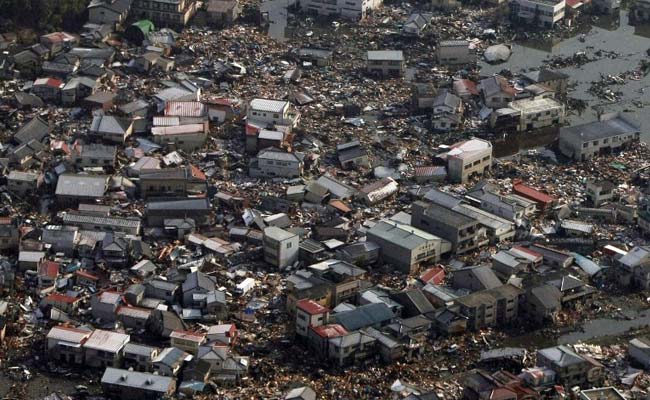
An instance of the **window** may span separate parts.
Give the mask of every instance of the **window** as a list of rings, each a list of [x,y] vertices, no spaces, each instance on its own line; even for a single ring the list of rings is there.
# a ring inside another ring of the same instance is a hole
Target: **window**
[[[600,141],[593,141],[593,146],[598,146],[599,142]]]
[[[292,243],[290,242],[288,243],[287,243],[286,247],[287,249],[292,248]]]
[[[586,148],[588,147],[588,143],[583,143],[583,146],[581,147]]]

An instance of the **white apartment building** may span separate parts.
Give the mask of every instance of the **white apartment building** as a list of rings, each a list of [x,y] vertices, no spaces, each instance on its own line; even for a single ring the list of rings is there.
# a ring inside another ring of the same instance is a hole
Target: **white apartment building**
[[[511,18],[515,20],[547,28],[551,28],[564,19],[565,11],[565,0],[514,0],[510,3],[511,13]]]
[[[554,125],[560,124],[565,121],[565,106],[552,98],[532,98],[528,99],[517,100],[509,104],[509,108],[513,109],[519,113],[520,117],[518,127],[518,131],[523,131],[541,128]]]
[[[304,0],[301,4],[303,10],[314,12],[320,15],[339,15],[344,18],[354,20],[364,19],[370,10],[376,9],[382,6],[384,0]]]

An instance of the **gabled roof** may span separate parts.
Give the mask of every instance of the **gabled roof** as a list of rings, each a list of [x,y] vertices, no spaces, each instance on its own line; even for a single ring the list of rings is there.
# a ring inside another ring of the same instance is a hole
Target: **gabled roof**
[[[118,134],[125,135],[132,123],[132,121],[128,119],[112,116],[102,115],[98,115],[93,117],[93,119],[90,130],[92,132],[101,134],[103,133],[114,134]]]
[[[39,115],[22,126],[14,135],[14,139],[20,143],[25,144],[32,140],[41,141],[49,135],[50,129],[49,123],[41,118]]]
[[[403,52],[400,50],[378,50],[376,51],[367,51],[367,60],[378,60],[382,61],[386,60],[395,61],[403,61],[404,59]]]
[[[131,389],[136,389],[141,391],[154,392],[162,395],[173,390],[175,383],[175,378],[157,375],[107,367],[101,379],[102,384],[124,387],[126,390]]]
[[[187,276],[185,281],[182,286],[183,292],[187,292],[196,289],[201,289],[205,291],[213,291],[216,287],[214,278],[211,277],[199,271],[195,271]]]
[[[480,81],[481,90],[485,98],[491,97],[496,94],[505,93],[511,96],[516,96],[516,91],[512,85],[504,78],[500,76],[496,75],[491,77],[486,78]]]
[[[362,305],[353,310],[334,314],[332,317],[335,321],[349,331],[354,331],[364,327],[372,326],[378,324],[390,321],[394,318],[394,314],[386,304],[382,303],[374,303],[372,304]]]

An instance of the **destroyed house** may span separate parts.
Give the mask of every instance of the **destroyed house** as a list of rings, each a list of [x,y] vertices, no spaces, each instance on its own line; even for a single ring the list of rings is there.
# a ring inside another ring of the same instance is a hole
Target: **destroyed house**
[[[360,188],[359,193],[367,205],[374,205],[389,198],[397,193],[399,189],[398,183],[390,177],[386,177]]]
[[[198,168],[192,165],[183,167],[148,170],[144,170],[140,171],[140,190],[142,198],[146,199],[154,197],[170,198],[177,197],[199,197],[204,196],[207,191],[207,179],[204,173]]]
[[[514,101],[516,94],[514,87],[503,77],[496,75],[480,81],[480,89],[483,100],[486,107],[497,109],[507,107],[508,103]]]
[[[233,23],[238,18],[240,11],[240,5],[238,0],[209,0],[207,10],[208,20],[213,24],[219,26],[227,26]]]
[[[12,170],[7,177],[7,185],[9,190],[14,194],[20,196],[27,196],[36,194],[42,180],[41,176],[39,174],[35,173]]]
[[[287,312],[291,314],[295,312],[297,303],[302,300],[308,299],[324,306],[329,306],[331,297],[331,287],[325,279],[314,272],[306,270],[298,270],[287,278],[286,305]]]
[[[639,140],[641,127],[639,123],[628,116],[621,113],[604,114],[599,121],[568,127],[560,128],[559,145],[560,151],[566,156],[579,161],[584,161],[601,154],[610,154],[630,145]]]

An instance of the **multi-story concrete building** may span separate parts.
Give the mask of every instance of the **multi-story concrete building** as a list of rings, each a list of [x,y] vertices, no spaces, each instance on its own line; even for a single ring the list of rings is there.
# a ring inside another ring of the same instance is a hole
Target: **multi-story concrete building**
[[[301,2],[302,9],[319,14],[320,15],[339,15],[344,18],[354,20],[364,19],[368,14],[369,12],[382,6],[384,0],[308,0]]]
[[[486,327],[490,327],[507,324],[516,320],[519,314],[519,304],[522,293],[521,289],[509,284],[507,284],[493,289],[480,291],[458,298],[455,302],[460,305],[460,313],[464,315],[468,318],[467,325],[468,329],[480,329]]]
[[[469,140],[452,145],[450,151],[441,156],[446,157],[448,176],[452,182],[466,183],[472,175],[481,175],[485,172],[491,169],[492,157],[492,144],[488,141],[474,138]]]
[[[466,40],[449,40],[447,41],[443,41],[438,44],[437,51],[437,58],[439,63],[444,64],[456,65],[469,64],[476,62],[477,58],[475,47]]]
[[[479,236],[480,231],[478,221],[458,212],[435,204],[418,201],[413,203],[412,208],[412,224],[416,227],[448,241],[452,244],[452,250],[457,254],[462,254],[473,250],[477,248],[480,241]]]
[[[639,140],[640,136],[641,127],[639,123],[628,116],[621,113],[604,114],[599,121],[568,127],[564,127],[560,129],[559,143],[559,149],[565,156],[584,161],[600,154],[610,154]]]
[[[140,18],[145,18],[150,20],[158,26],[165,26],[182,27],[188,24],[189,20],[195,15],[197,5],[195,0],[134,0],[132,7],[132,14]]]
[[[511,2],[510,1],[511,17],[513,20],[547,28],[551,28],[564,19],[566,5],[565,0],[516,0]]]
[[[401,271],[405,273],[413,273],[421,263],[431,260],[436,261],[440,259],[442,239],[438,237],[412,226],[389,220],[382,220],[370,229],[367,234],[367,239],[380,245],[382,257],[385,262],[393,264]]]
[[[564,123],[566,117],[564,105],[551,98],[531,98],[529,99],[523,99],[514,101],[509,104],[508,108],[515,110],[519,118],[519,123],[516,130],[524,131],[541,128]]]
[[[366,59],[367,61],[367,71],[372,74],[387,77],[397,77],[402,76],[405,68],[404,56],[402,50],[382,50],[378,51],[368,51]]]
[[[264,229],[263,244],[265,261],[280,268],[283,268],[292,264],[297,260],[299,249],[299,235],[287,231],[277,227],[272,226]]]

